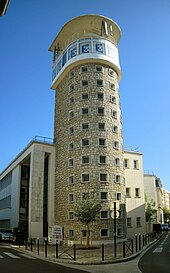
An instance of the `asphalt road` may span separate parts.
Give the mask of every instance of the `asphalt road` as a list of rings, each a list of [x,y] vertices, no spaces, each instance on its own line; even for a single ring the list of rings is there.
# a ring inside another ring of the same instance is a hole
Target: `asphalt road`
[[[79,269],[71,268],[53,263],[46,261],[30,256],[27,254],[19,252],[7,246],[0,245],[0,272],[3,273],[50,273],[48,272],[53,273],[83,273],[87,272]]]
[[[170,273],[170,232],[165,232],[163,238],[160,240],[143,255],[139,261],[138,266],[141,272],[144,273]]]

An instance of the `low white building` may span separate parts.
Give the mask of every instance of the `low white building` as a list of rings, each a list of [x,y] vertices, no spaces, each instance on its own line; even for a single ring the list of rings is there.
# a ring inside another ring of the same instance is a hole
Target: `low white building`
[[[142,154],[138,152],[134,151],[129,151],[125,150],[124,153],[124,160],[125,174],[126,196],[126,201],[127,223],[127,238],[134,238],[135,234],[139,234],[140,233],[141,235],[146,233],[145,214],[145,205],[144,190],[143,173],[143,169]]]
[[[165,189],[162,189],[163,193],[162,199],[163,197],[162,201],[163,203],[163,207],[166,207],[169,211],[170,209],[170,192]]]
[[[48,236],[48,227],[54,225],[54,189],[55,167],[55,148],[53,144],[49,143],[49,139],[39,137],[32,140],[28,145],[10,164],[0,175],[0,227],[7,228],[18,228],[24,237],[29,237],[34,238],[39,237]]]

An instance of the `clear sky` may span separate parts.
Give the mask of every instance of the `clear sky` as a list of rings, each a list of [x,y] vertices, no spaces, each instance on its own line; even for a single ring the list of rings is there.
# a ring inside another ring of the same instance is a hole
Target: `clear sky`
[[[122,37],[119,44],[120,61],[122,72],[122,78],[120,84],[121,103],[123,123],[123,131],[124,147],[130,149],[137,149],[143,153],[143,160],[144,170],[149,170],[161,179],[164,187],[170,191],[170,89],[170,0],[164,0],[61,0],[11,0],[6,15],[0,18],[0,146],[0,173],[36,135],[53,137],[54,109],[54,91],[50,90],[51,80],[52,53],[47,50],[63,25],[72,18],[84,14],[98,14],[106,16],[114,20],[120,27],[122,31]]]

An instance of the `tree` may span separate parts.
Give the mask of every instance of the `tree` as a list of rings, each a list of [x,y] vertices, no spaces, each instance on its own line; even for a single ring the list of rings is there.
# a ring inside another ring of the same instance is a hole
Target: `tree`
[[[170,213],[169,209],[165,206],[163,208],[164,220],[165,222],[169,222],[170,218]]]
[[[90,234],[90,223],[95,221],[97,216],[99,213],[102,207],[101,204],[101,202],[95,198],[93,194],[89,194],[89,193],[84,196],[82,201],[77,205],[76,212],[76,216],[77,216],[79,221],[86,225],[86,230],[87,240],[86,245],[89,249],[90,246],[89,244]]]

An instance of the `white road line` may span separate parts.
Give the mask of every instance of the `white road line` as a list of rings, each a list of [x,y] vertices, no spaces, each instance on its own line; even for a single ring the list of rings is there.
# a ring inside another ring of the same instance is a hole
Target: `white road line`
[[[160,247],[156,248],[153,252],[154,253],[161,253],[163,249],[162,247]]]
[[[22,256],[29,259],[37,259],[35,257],[24,254],[19,254]]]
[[[20,257],[13,254],[9,252],[5,252],[3,253],[11,258],[20,259]]]
[[[2,258],[4,257],[0,255],[0,258]]]

